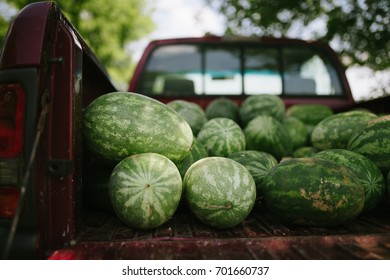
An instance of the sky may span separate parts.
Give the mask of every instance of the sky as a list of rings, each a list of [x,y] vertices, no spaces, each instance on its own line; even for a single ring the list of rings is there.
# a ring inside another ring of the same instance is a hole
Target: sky
[[[138,41],[131,44],[129,50],[135,60],[139,59],[143,49],[150,40],[183,37],[198,37],[202,36],[206,33],[211,33],[217,35],[223,35],[224,31],[224,20],[222,16],[216,13],[213,9],[206,5],[205,5],[203,0],[147,0],[152,11],[152,19],[155,23],[155,29],[152,33]]]
[[[179,36],[201,36],[207,32],[222,34],[224,30],[223,25],[223,17],[219,15],[201,0],[148,0],[155,3],[155,12],[152,19],[159,23],[156,30],[152,35],[156,37],[165,37],[173,35]]]

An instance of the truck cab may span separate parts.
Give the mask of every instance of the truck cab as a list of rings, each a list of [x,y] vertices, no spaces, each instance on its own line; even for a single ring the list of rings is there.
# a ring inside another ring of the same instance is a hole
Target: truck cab
[[[245,97],[258,94],[268,94],[280,96],[287,106],[300,103],[320,103],[329,105],[336,111],[340,111],[351,106],[354,102],[345,74],[344,69],[333,50],[324,42],[310,42],[301,40],[284,38],[260,37],[247,38],[235,37],[204,36],[196,38],[183,38],[159,40],[152,41],[146,48],[136,68],[129,87],[129,91],[139,92],[166,102],[173,99],[184,99],[193,101],[204,107],[213,99],[222,96],[235,100],[239,105]]]

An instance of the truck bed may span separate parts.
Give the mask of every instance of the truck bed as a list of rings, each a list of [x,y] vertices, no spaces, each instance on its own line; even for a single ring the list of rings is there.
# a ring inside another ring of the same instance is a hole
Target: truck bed
[[[324,260],[331,259],[335,260],[344,259],[390,259],[390,204],[387,200],[373,210],[344,225],[330,228],[289,225],[278,223],[272,219],[264,208],[256,206],[252,212],[243,223],[230,229],[217,230],[209,227],[200,222],[186,209],[179,209],[171,220],[154,230],[136,230],[124,226],[114,214],[100,212],[89,209],[84,212],[83,226],[76,238],[71,242],[70,246],[55,252],[51,255],[50,259],[160,259],[265,259],[305,259]]]

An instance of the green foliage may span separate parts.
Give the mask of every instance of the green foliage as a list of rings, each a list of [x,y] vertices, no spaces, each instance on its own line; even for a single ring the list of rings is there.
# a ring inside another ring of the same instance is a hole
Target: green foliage
[[[127,83],[130,78],[132,66],[131,57],[125,50],[127,44],[144,36],[153,30],[153,23],[148,13],[147,15],[145,0],[113,0],[109,1],[103,0],[55,0],[71,23],[72,23],[106,68],[116,83]],[[23,0],[5,0],[8,4],[20,9],[30,3],[39,1]],[[0,21],[1,25],[0,34],[4,34],[2,29],[3,25],[1,21],[4,20],[0,14]],[[0,36],[0,40],[4,39]]]
[[[8,23],[4,18],[0,16],[0,50],[2,47],[2,43],[4,40],[8,27]]]
[[[312,39],[320,39],[330,41],[335,49],[342,55],[344,64],[348,66],[355,64],[365,65],[375,70],[383,70],[390,67],[389,51],[390,47],[390,0],[346,0],[342,1],[330,0],[324,0],[318,1],[308,0],[204,0],[216,8],[227,18],[227,32],[239,35],[246,35],[250,34],[261,35],[286,36],[294,31],[301,36],[310,32]],[[315,30],[316,25],[322,27],[322,30]]]

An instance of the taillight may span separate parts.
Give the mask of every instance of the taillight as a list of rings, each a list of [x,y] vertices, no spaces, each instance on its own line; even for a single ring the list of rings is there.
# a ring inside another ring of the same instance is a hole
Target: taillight
[[[56,251],[50,256],[49,256],[48,260],[75,260],[80,259],[81,255],[77,253],[77,251],[70,249],[62,249],[58,251]]]
[[[24,113],[25,97],[23,88],[18,84],[2,84],[0,87],[0,157],[11,157],[18,156],[22,150],[23,138]]]
[[[6,188],[0,188],[0,218],[10,218],[14,216],[16,212],[17,207],[20,194],[20,189],[15,187],[14,188],[8,187],[4,187]]]
[[[0,84],[0,218],[10,218],[15,215],[20,195],[20,189],[19,185],[21,180],[23,157],[22,153],[24,124],[25,98],[25,94],[22,86],[18,84]]]

